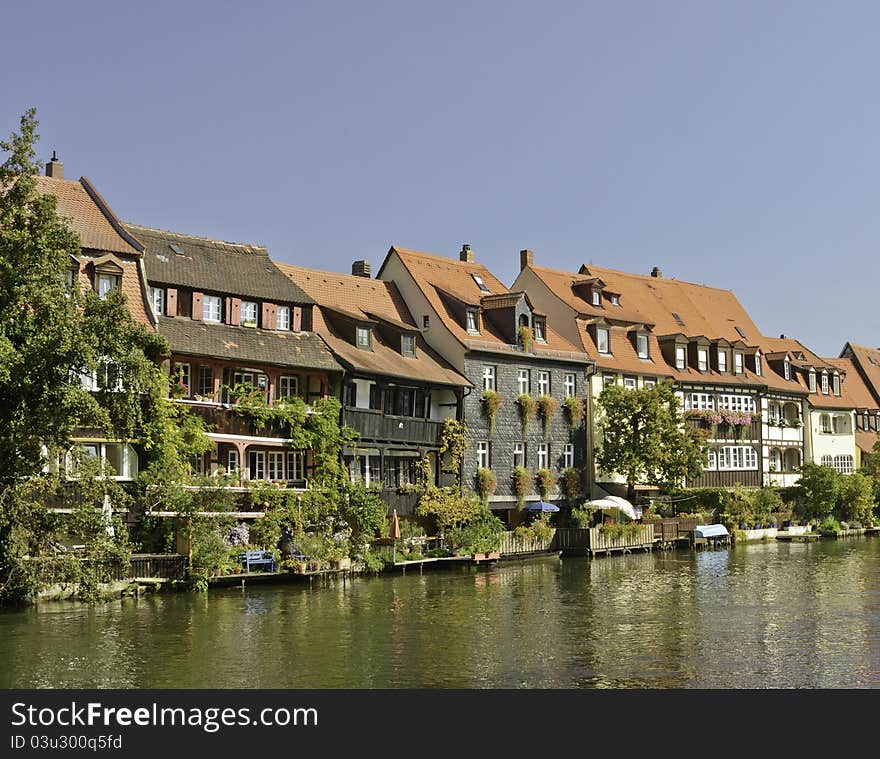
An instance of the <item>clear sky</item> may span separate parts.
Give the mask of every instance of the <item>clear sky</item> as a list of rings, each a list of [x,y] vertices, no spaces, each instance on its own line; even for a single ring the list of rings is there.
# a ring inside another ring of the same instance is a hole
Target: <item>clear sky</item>
[[[575,271],[583,261],[645,274],[657,265],[669,276],[733,290],[766,334],[795,336],[822,355],[837,355],[846,340],[878,347],[880,128],[878,89],[880,4],[873,2],[437,2],[81,2],[7,3],[0,18],[0,134],[9,135],[28,106],[38,107],[43,161],[56,149],[69,178],[88,176],[122,219],[176,231],[266,245],[276,260],[347,272],[353,259],[370,258],[375,272],[391,243],[454,257],[463,242],[505,283],[513,282],[521,248],[532,248],[538,263]]]

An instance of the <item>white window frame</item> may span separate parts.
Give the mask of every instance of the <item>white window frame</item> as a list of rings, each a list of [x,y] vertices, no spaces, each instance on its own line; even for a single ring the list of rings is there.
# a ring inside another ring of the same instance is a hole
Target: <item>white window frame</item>
[[[490,443],[487,441],[478,441],[477,446],[477,460],[478,468],[490,468],[491,460],[491,452]]]
[[[171,376],[175,384],[182,382],[185,386],[187,391],[184,397],[188,398],[192,396],[193,392],[191,370],[191,365],[187,362],[181,363],[174,363],[172,367],[172,372]]]
[[[268,451],[266,456],[267,462],[266,479],[270,481],[281,481],[285,480],[285,451]]]
[[[820,433],[831,434],[833,429],[832,425],[831,416],[826,413],[822,413],[819,418]]]
[[[288,480],[296,482],[305,480],[304,456],[304,451],[288,451],[287,457],[288,471]],[[369,457],[365,457],[366,463],[365,479],[369,478]]]
[[[643,388],[652,388],[656,386],[656,380],[652,378],[644,378],[643,381]]]
[[[518,395],[530,394],[530,373],[528,369],[518,369],[517,375]]]
[[[677,345],[675,348],[675,363],[676,369],[683,370],[687,368],[686,349],[684,346]]]
[[[571,443],[565,443],[563,451],[563,468],[574,468],[574,445]]]
[[[718,372],[727,372],[727,352],[723,350],[719,350],[717,354],[718,368]]]
[[[222,304],[220,296],[204,295],[202,307],[203,311],[202,317],[204,322],[220,323],[222,319]]]
[[[603,374],[602,379],[603,389],[607,387],[612,386],[617,384],[617,376],[613,374]]]
[[[697,352],[698,364],[698,369],[701,371],[707,371],[709,368],[709,353],[708,349],[704,348],[698,348]]]
[[[597,349],[600,354],[605,355],[611,355],[611,348],[610,341],[611,336],[610,329],[606,327],[597,327]]]
[[[791,379],[791,363],[789,359],[785,357],[784,362],[784,376],[785,380],[790,381]]]
[[[815,370],[810,370],[808,377],[808,385],[810,393],[817,393],[817,379]]]
[[[744,354],[738,351],[734,351],[734,373],[739,375],[744,373]]]
[[[525,468],[526,464],[526,444],[523,442],[518,442],[513,444],[513,456],[512,461],[514,467],[520,466]]]
[[[483,365],[482,382],[484,391],[496,391],[496,370],[495,366],[489,365]]]
[[[466,330],[472,334],[480,334],[479,328],[477,311],[469,308],[466,312]]]
[[[238,472],[240,467],[239,454],[238,450],[235,448],[230,448],[227,453],[227,473]]]
[[[538,371],[538,392],[539,396],[551,395],[551,380],[549,371]]]
[[[358,348],[365,349],[369,349],[371,346],[371,331],[370,327],[356,326],[356,344]]]
[[[534,318],[533,320],[535,340],[541,342],[546,342],[546,330],[545,321],[543,317],[539,318]]]
[[[164,315],[165,303],[165,292],[164,288],[158,287],[150,287],[150,299],[151,305],[154,315],[159,316]]]
[[[708,448],[706,454],[707,452],[706,466],[704,467],[708,470],[718,470],[718,456],[717,451],[713,448]]]
[[[549,468],[549,443],[539,443],[537,453],[537,469],[545,469]]]
[[[755,413],[756,409],[756,405],[754,397],[750,396],[725,394],[718,396],[718,408],[743,413]]]
[[[98,295],[101,300],[105,299],[108,293],[120,286],[120,276],[113,274],[107,274],[98,272]]]
[[[705,393],[692,392],[685,395],[685,410],[715,410],[715,399],[711,394]]]
[[[240,325],[243,326],[254,327],[258,326],[258,303],[250,301],[242,301],[240,309]]]
[[[756,375],[761,376],[763,375],[762,356],[760,352],[756,352],[755,357],[755,361]]]
[[[845,415],[835,414],[832,417],[832,433],[836,435],[845,434],[848,432]]]
[[[835,456],[833,460],[833,466],[835,470],[842,474],[852,474],[854,470],[854,460],[853,456],[847,454]]]
[[[644,333],[637,333],[636,340],[637,350],[637,354],[640,359],[650,359],[650,343],[648,334]]]
[[[832,378],[832,391],[835,396],[841,396],[841,391],[840,376],[836,371]]]
[[[564,376],[564,391],[566,397],[572,397],[576,395],[576,374],[572,373],[566,373]]]
[[[266,478],[265,451],[259,450],[249,452],[249,463],[250,461],[250,457],[253,456],[255,466],[249,473],[251,480],[263,480]]]
[[[821,377],[821,391],[823,395],[829,395],[829,382],[828,375],[827,371],[823,371]]]
[[[758,459],[757,450],[752,446],[742,445],[740,446],[724,446],[719,449],[719,461],[718,468],[722,470],[755,471],[758,469]]]
[[[277,306],[276,327],[277,330],[285,331],[289,331],[291,327],[291,315],[289,306]]]
[[[299,377],[294,375],[285,375],[279,377],[276,387],[276,398],[279,399],[298,397],[299,393]]]
[[[623,376],[623,388],[630,390],[635,390],[637,387],[637,378],[633,376]]]
[[[410,357],[415,357],[416,353],[416,340],[414,335],[404,334],[401,337],[401,352],[403,356]]]

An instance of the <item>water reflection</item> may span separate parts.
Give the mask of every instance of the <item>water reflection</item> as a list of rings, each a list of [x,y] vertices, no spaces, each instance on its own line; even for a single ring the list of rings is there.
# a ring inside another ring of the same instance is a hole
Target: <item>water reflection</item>
[[[500,564],[490,568],[366,578],[318,587],[294,586],[232,588],[201,596],[177,595],[131,599],[90,609],[64,602],[0,614],[0,685],[4,687],[207,687],[317,688],[442,687],[447,688],[758,687],[879,687],[880,679],[880,540],[865,539],[804,544],[760,544],[715,551],[638,553],[594,559],[574,558]]]

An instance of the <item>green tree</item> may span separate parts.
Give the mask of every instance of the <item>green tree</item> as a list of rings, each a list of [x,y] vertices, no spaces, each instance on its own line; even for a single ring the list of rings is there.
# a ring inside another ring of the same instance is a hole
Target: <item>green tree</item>
[[[837,514],[840,519],[846,521],[856,521],[865,525],[873,521],[874,500],[873,484],[871,478],[858,471],[850,475],[841,476],[839,491]]]
[[[832,514],[837,505],[841,486],[840,476],[833,468],[808,462],[803,465],[799,485],[803,498],[803,516],[808,519],[822,519]]]
[[[629,499],[634,498],[636,482],[655,485],[666,491],[685,481],[699,476],[702,471],[704,458],[704,438],[696,431],[685,426],[680,404],[669,381],[650,388],[628,389],[615,385],[605,388],[598,400],[600,443],[595,457],[597,465],[606,473],[617,473],[626,479]]]

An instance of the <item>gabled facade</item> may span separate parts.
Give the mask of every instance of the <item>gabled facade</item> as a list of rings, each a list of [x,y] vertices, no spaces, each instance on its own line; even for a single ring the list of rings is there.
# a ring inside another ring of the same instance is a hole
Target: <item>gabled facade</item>
[[[588,377],[593,364],[581,348],[561,335],[552,317],[537,307],[523,290],[509,290],[484,266],[475,262],[470,246],[463,246],[457,260],[397,247],[390,248],[377,278],[394,283],[419,327],[425,342],[475,386],[464,393],[462,416],[468,427],[469,445],[463,468],[462,483],[474,489],[477,469],[491,468],[498,484],[488,503],[497,512],[514,512],[518,505],[513,480],[514,467],[524,466],[533,477],[539,469],[549,469],[556,479],[568,467],[583,473],[586,462],[586,436],[583,422],[573,429],[561,408],[567,396],[586,398]],[[553,397],[557,407],[546,429],[539,418],[531,421],[525,431],[518,396],[524,395]],[[493,423],[488,417],[482,394],[487,391],[498,394],[502,400]],[[558,484],[547,496],[552,500],[562,500]],[[539,500],[534,485],[526,501]]]
[[[844,373],[846,378],[843,387],[844,394],[849,400],[854,410],[857,463],[856,467],[860,469],[867,457],[875,455],[874,447],[880,437],[880,386],[874,385],[875,381],[880,383],[880,350],[865,347],[847,343],[838,359],[825,359]]]
[[[240,481],[266,481],[293,488],[304,488],[312,467],[310,452],[289,450],[287,439],[272,430],[259,430],[231,409],[237,392],[257,390],[271,403],[285,397],[300,397],[307,403],[337,392],[341,368],[312,326],[313,300],[277,270],[264,247],[231,243],[129,224],[125,226],[143,243],[149,300],[158,331],[169,340],[172,353],[168,370],[177,390],[175,397],[204,418],[213,430],[207,434],[217,444],[214,450],[192,464],[196,474],[212,474],[222,468]]]
[[[352,269],[360,274],[343,275],[279,263],[278,268],[316,303],[313,312],[314,329],[322,338],[346,373],[340,388],[344,423],[360,435],[353,445],[343,451],[343,461],[353,481],[380,487],[383,499],[402,516],[413,512],[419,496],[420,466],[425,460],[429,468],[429,483],[445,484],[439,459],[443,421],[460,416],[463,393],[472,386],[467,379],[453,368],[428,344],[394,283],[370,278],[368,263],[359,260]]]
[[[665,278],[657,267],[648,277],[585,264],[576,274],[535,265],[532,251],[521,251],[521,272],[512,287],[525,290],[540,308],[556,317],[556,323],[567,339],[580,341],[583,350],[597,361],[590,396],[594,408],[601,391],[610,383],[632,388],[648,386],[662,380],[673,380],[689,425],[705,430],[709,443],[704,473],[697,480],[686,483],[693,487],[761,486],[769,475],[764,439],[769,430],[770,396],[797,409],[802,407],[803,390],[788,387],[768,371],[760,342],[761,334],[732,292]],[[625,483],[614,473],[594,471],[594,496],[622,492]],[[797,452],[799,467],[803,449],[803,432],[793,426],[789,443]]]

